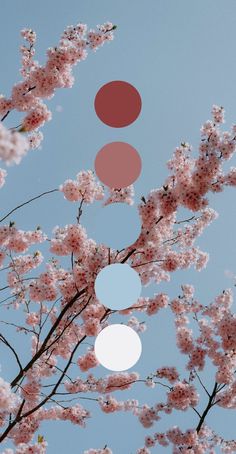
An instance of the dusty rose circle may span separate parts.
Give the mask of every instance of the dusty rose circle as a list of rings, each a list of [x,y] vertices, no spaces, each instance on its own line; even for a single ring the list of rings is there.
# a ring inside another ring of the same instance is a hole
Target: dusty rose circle
[[[136,120],[140,113],[142,104],[141,97],[138,91],[134,86],[127,82],[117,80],[119,81],[112,81],[102,86],[96,94],[94,105],[96,113],[100,120],[108,126],[118,128],[128,126]]]
[[[97,176],[105,185],[111,188],[123,188],[132,184],[139,176],[141,171],[142,165],[141,157],[140,156],[136,149],[126,142],[112,142],[107,144],[97,153],[94,165]]]

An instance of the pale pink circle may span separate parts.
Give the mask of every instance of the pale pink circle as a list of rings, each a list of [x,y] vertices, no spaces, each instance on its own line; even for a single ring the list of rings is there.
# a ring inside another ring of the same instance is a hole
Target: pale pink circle
[[[105,185],[111,188],[123,188],[132,184],[139,176],[141,171],[142,165],[141,157],[140,156],[136,149],[127,143],[123,142],[112,142],[105,145],[97,154],[95,160],[95,170],[98,177]]]

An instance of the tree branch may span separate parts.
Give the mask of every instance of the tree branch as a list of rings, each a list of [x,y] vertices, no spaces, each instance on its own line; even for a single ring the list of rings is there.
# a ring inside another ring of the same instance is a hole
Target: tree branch
[[[15,419],[7,428],[4,432],[0,437],[0,442],[2,442],[6,437],[12,428],[24,418],[28,417],[40,408],[47,402],[55,395],[57,390],[66,374],[72,362],[74,356],[80,344],[85,340],[87,336],[85,334],[76,344],[72,351],[70,355],[70,357],[59,379],[55,385],[50,393],[37,405],[22,415],[20,416],[21,411],[24,405],[24,401],[23,401]],[[105,317],[111,312],[108,308],[105,313],[100,320],[101,323]]]
[[[121,259],[123,260],[119,263],[125,263],[129,258],[136,250],[137,249],[133,249],[129,251],[129,252],[124,259]]]
[[[58,342],[61,337],[65,332],[68,327],[72,324],[75,319],[76,318],[77,318],[88,305],[90,301],[92,296],[90,295],[89,299],[88,300],[84,306],[83,306],[79,312],[75,314],[69,322],[64,328],[60,334],[45,348],[45,352],[46,351],[50,348],[57,342]]]
[[[16,386],[17,382],[21,379],[25,372],[27,372],[32,366],[40,357],[44,352],[48,342],[57,327],[65,314],[68,310],[79,297],[86,292],[87,288],[87,287],[78,292],[77,292],[75,296],[65,305],[58,317],[52,326],[47,335],[40,348],[35,354],[33,357],[23,369],[19,373],[11,383],[12,387]]]
[[[202,426],[209,411],[212,406],[212,401],[213,401],[215,396],[216,396],[217,391],[217,387],[218,383],[216,381],[212,392],[213,393],[209,396],[209,400],[207,405],[200,418],[200,420],[196,429],[197,433],[199,432]]]
[[[20,415],[21,415],[21,412],[25,403],[25,399],[22,400],[24,401],[22,401],[16,416],[14,420],[14,421],[11,422],[3,433],[0,437],[0,443],[6,438],[8,434],[13,428],[22,418]]]

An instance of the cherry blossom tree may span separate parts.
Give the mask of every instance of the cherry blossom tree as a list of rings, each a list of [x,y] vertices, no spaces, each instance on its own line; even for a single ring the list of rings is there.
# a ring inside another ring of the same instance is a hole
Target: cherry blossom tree
[[[92,170],[81,170],[74,179],[68,179],[56,188],[33,197],[2,216],[0,220],[0,271],[5,281],[1,289],[1,325],[6,324],[16,331],[20,343],[31,344],[27,361],[23,362],[17,348],[4,334],[0,334],[0,341],[15,361],[17,371],[10,383],[0,377],[0,442],[12,442],[14,448],[4,448],[4,454],[45,454],[47,443],[40,431],[41,421],[50,420],[68,421],[85,428],[91,415],[84,404],[88,398],[106,414],[121,411],[131,412],[148,431],[142,447],[135,446],[136,454],[149,454],[155,446],[169,447],[175,453],[201,454],[208,452],[213,453],[218,445],[223,453],[236,452],[236,440],[225,440],[207,425],[208,414],[217,406],[231,410],[236,409],[236,316],[232,311],[233,295],[231,289],[226,289],[209,304],[203,304],[194,297],[195,288],[188,284],[181,285],[181,295],[171,300],[166,293],[157,293],[149,297],[140,297],[134,306],[118,312],[129,326],[142,333],[148,324],[139,321],[139,314],[157,318],[160,310],[174,315],[177,347],[186,360],[185,374],[179,372],[174,364],[165,364],[144,377],[133,371],[108,374],[99,378],[91,371],[99,366],[93,347],[95,336],[111,322],[116,311],[105,308],[96,297],[94,287],[96,276],[103,267],[113,263],[127,263],[138,272],[143,286],[170,280],[173,271],[193,267],[200,272],[207,264],[208,254],[195,246],[195,241],[218,215],[208,204],[207,194],[222,192],[226,186],[236,186],[236,167],[224,172],[223,164],[233,157],[236,147],[236,124],[227,132],[222,132],[221,126],[224,121],[224,108],[213,105],[212,119],[203,123],[197,156],[193,157],[192,147],[187,143],[180,144],[167,164],[169,175],[163,185],[143,196],[137,208],[141,219],[141,234],[133,244],[123,250],[115,250],[104,244],[98,244],[88,236],[81,217],[86,206],[102,199],[104,205],[121,202],[133,204],[134,187],[106,189],[96,178]],[[19,164],[22,158],[30,149],[38,146],[43,137],[39,129],[52,116],[42,99],[50,99],[57,88],[73,86],[72,66],[87,56],[87,48],[96,49],[106,41],[112,40],[115,27],[112,23],[107,23],[89,32],[84,24],[69,27],[64,31],[58,47],[49,49],[46,65],[42,67],[34,59],[35,32],[25,29],[22,34],[29,44],[22,47],[22,81],[13,87],[11,98],[1,97],[0,158],[7,164]],[[32,231],[24,231],[11,220],[13,213],[39,198],[57,191],[75,206],[75,223],[61,227],[56,226],[49,238],[39,227]],[[130,390],[138,382],[151,389],[160,386],[166,391],[164,401],[154,401],[151,407],[144,402],[133,399],[118,401],[115,391]],[[184,432],[176,425],[165,432],[158,432],[158,421],[174,411],[193,412],[197,423]],[[18,128],[7,129],[2,123],[14,108],[24,114],[22,121]],[[208,371],[212,376],[212,387],[209,391],[200,376],[209,363],[215,366]],[[3,320],[7,309],[8,316],[17,310],[24,319],[23,325]],[[107,446],[88,450],[83,454],[111,454],[112,450]],[[40,244],[47,246],[51,257],[46,263],[40,250],[31,249]],[[183,207],[189,211],[189,217],[179,220],[178,213]],[[204,410],[198,409],[204,395],[208,396]],[[3,185],[6,174],[4,168],[0,174],[0,184]],[[80,346],[90,344],[86,352],[82,354]],[[37,273],[37,267],[44,265],[44,270]]]

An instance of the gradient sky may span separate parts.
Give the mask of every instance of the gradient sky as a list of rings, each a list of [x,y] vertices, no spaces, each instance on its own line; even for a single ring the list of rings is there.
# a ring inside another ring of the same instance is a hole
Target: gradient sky
[[[28,26],[37,32],[37,59],[43,64],[46,49],[56,44],[63,29],[68,25],[83,22],[92,27],[109,20],[118,25],[114,41],[105,45],[95,53],[91,52],[86,60],[75,68],[76,81],[72,89],[59,91],[48,104],[53,113],[53,120],[43,128],[44,138],[41,150],[33,151],[17,166],[10,167],[6,185],[1,191],[1,210],[2,214],[33,196],[57,187],[67,178],[73,178],[80,170],[93,168],[94,159],[100,147],[112,141],[126,141],[140,152],[143,164],[142,172],[135,185],[136,203],[153,188],[160,187],[168,173],[165,164],[181,141],[188,141],[196,148],[199,142],[201,124],[209,119],[212,104],[224,105],[226,112],[226,123],[222,128],[229,129],[232,123],[236,123],[235,89],[236,69],[235,45],[236,39],[236,0],[146,0],[104,0],[30,1],[0,0],[0,53],[1,57],[0,92],[9,96],[12,84],[20,80],[18,48],[21,42],[20,30]],[[82,402],[93,414],[85,430],[65,422],[51,422],[42,425],[39,433],[44,435],[49,444],[48,454],[81,454],[90,447],[102,448],[106,443],[117,454],[135,454],[138,447],[142,446],[146,435],[167,429],[170,425],[179,425],[183,429],[196,426],[197,420],[195,412],[174,412],[170,417],[164,418],[149,430],[143,428],[131,414],[117,413],[108,416],[100,412],[95,402]],[[235,253],[236,205],[234,188],[227,188],[223,193],[209,196],[210,204],[220,215],[195,244],[211,255],[206,269],[200,273],[191,270],[173,273],[171,282],[144,288],[142,294],[151,296],[155,292],[165,291],[172,297],[179,295],[181,283],[195,284],[197,298],[204,304],[210,303],[216,295],[233,284],[225,274],[225,269],[236,273]],[[143,102],[141,115],[131,126],[119,130],[108,127],[97,118],[93,106],[95,94],[103,84],[112,80],[125,80],[133,84],[140,92]],[[180,356],[175,346],[175,338],[172,315],[167,310],[149,319],[148,329],[142,336],[143,354],[135,369],[144,377],[161,365],[175,365],[181,369],[185,358]],[[21,229],[34,229],[38,224],[49,236],[55,224],[61,226],[75,222],[76,206],[64,200],[62,194],[55,193],[23,208],[11,218]],[[214,407],[206,422],[222,436],[231,439],[235,436],[235,413]],[[162,388],[151,390],[137,383],[128,393],[116,392],[118,399],[137,398],[142,403],[155,403],[163,398]],[[1,372],[3,377],[10,380],[14,373],[14,365],[1,347]],[[98,203],[83,211],[85,225],[92,225],[94,217],[101,209]],[[211,365],[203,376],[206,384],[212,389],[215,369]],[[0,318],[19,320],[20,314],[6,313],[2,308]],[[22,334],[20,347],[24,361],[28,358],[25,338]],[[10,328],[4,331],[15,343],[19,342]],[[7,126],[17,125],[18,117],[8,117]],[[152,452],[171,453],[170,449],[158,448]],[[227,166],[236,165],[235,156]],[[57,106],[62,106],[62,112],[57,112]],[[99,376],[105,372],[99,367]]]

